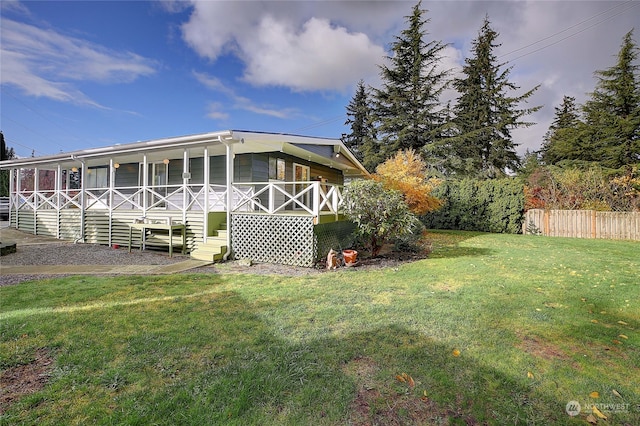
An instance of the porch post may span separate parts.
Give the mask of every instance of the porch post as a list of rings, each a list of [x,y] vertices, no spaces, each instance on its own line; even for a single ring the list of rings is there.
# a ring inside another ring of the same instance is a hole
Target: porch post
[[[109,192],[108,205],[109,217],[108,246],[111,247],[112,245],[113,217],[114,194],[116,169],[114,166],[113,158],[109,158]]]
[[[17,191],[15,185],[15,179],[16,169],[10,169],[9,178],[9,193],[10,197],[9,202],[9,220],[11,223],[12,214],[14,214],[14,209],[16,217],[15,220],[15,226],[18,230],[17,215],[18,200]]]
[[[23,203],[21,203],[21,194],[20,196],[21,188],[21,184],[22,168],[20,168],[16,170],[16,203],[17,201],[16,210],[16,229],[19,229],[19,212],[20,208]]]
[[[61,202],[62,180],[62,169],[60,164],[58,164],[56,174],[55,186],[56,198],[56,214],[57,218],[56,231],[56,238],[60,239],[61,237],[60,220],[61,222]]]
[[[183,222],[186,226],[187,216],[187,211],[189,200],[188,188],[189,182],[189,178],[186,177],[189,176],[189,152],[187,148],[185,148],[183,154],[183,206],[182,210]]]
[[[80,198],[81,208],[80,221],[81,225],[80,234],[80,239],[83,243],[85,239],[86,215],[86,187],[87,167],[84,161],[81,161],[81,179]]]
[[[231,254],[232,250],[231,214],[233,206],[233,190],[234,160],[234,151],[232,143],[230,141],[225,143],[226,149],[226,177],[227,197],[226,202],[227,242],[227,252],[225,253],[224,260]]]
[[[33,217],[33,234],[37,236],[37,212],[39,208],[39,170],[37,167],[34,169],[33,184],[33,198],[34,202]]]
[[[208,234],[209,224],[209,210],[210,208],[209,203],[210,181],[210,162],[209,151],[208,147],[205,147],[203,157],[204,164],[203,165],[203,188],[204,192],[203,225],[203,241],[206,245]]]
[[[146,217],[148,206],[148,196],[147,192],[148,188],[148,168],[147,155],[143,153],[142,182],[142,198],[143,216]]]

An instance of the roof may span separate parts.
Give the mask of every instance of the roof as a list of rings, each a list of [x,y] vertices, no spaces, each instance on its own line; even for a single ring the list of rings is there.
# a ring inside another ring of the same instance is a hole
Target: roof
[[[59,166],[63,168],[77,167],[82,162],[88,166],[105,164],[106,160],[123,163],[140,161],[140,155],[145,154],[150,162],[183,157],[184,148],[189,148],[191,158],[203,155],[206,147],[209,151],[209,155],[225,155],[227,145],[232,145],[234,153],[282,152],[296,157],[342,170],[348,176],[359,176],[368,175],[366,169],[348,149],[340,139],[325,138],[277,133],[272,133],[238,130],[221,131],[167,138],[81,150],[46,156],[13,159],[0,162],[0,168],[55,168]]]

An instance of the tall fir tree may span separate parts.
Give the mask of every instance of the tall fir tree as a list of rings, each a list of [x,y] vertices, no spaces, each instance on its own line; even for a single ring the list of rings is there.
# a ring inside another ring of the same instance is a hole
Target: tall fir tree
[[[584,125],[580,119],[580,112],[575,97],[565,95],[560,106],[555,107],[555,114],[554,119],[543,139],[543,143],[541,149],[541,158],[544,164],[551,165],[568,160],[578,160],[583,154],[580,148],[579,137]]]
[[[462,71],[465,77],[454,80],[453,85],[459,94],[454,110],[455,114],[454,123],[456,134],[448,142],[453,149],[447,153],[450,159],[449,172],[456,175],[489,178],[504,176],[507,170],[517,171],[520,163],[511,131],[516,128],[529,126],[535,123],[522,121],[523,117],[536,111],[542,107],[520,108],[519,104],[527,100],[539,86],[535,87],[519,96],[510,96],[509,92],[520,89],[508,79],[511,67],[503,68],[504,64],[498,63],[494,50],[501,45],[496,42],[499,34],[491,28],[489,19],[487,15],[478,36],[472,43],[472,57],[466,59]]]
[[[391,46],[392,55],[387,58],[391,65],[381,65],[382,88],[374,90],[374,109],[380,141],[381,161],[390,158],[399,150],[412,149],[420,152],[423,147],[432,141],[443,121],[441,112],[440,95],[447,85],[448,71],[441,69],[440,65],[442,52],[447,46],[439,41],[425,41],[427,34],[424,26],[430,21],[425,18],[426,10],[423,9],[420,1],[414,7],[411,15],[406,17],[408,27],[397,36]]]
[[[350,133],[343,135],[342,140],[345,144],[356,156],[370,171],[374,170],[376,165],[382,161],[379,155],[379,147],[376,139],[370,96],[363,80],[360,80],[357,86],[353,97],[346,108],[347,119],[345,125],[350,126]]]
[[[596,157],[594,160],[599,161],[606,167],[616,168],[640,162],[640,78],[638,74],[639,66],[635,62],[638,57],[638,48],[633,39],[633,29],[624,36],[622,45],[617,57],[617,63],[612,67],[605,70],[596,71],[597,83],[596,88],[583,108],[587,130],[582,137],[582,141]]]

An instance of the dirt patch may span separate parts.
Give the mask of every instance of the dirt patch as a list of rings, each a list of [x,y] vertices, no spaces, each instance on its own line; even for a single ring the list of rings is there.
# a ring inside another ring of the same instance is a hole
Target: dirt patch
[[[33,361],[29,363],[12,367],[5,370],[0,376],[0,414],[2,414],[16,401],[25,396],[36,392],[44,388],[49,378],[54,360],[47,348],[41,348],[36,351]]]
[[[568,360],[571,358],[558,347],[535,336],[530,336],[527,335],[523,336],[519,336],[522,340],[519,346],[520,349],[533,356],[547,360]]]
[[[377,382],[376,376],[379,370],[375,361],[367,357],[359,357],[346,364],[343,368],[343,372],[354,380],[357,386],[356,394],[350,405],[347,423],[354,426],[387,425],[393,426],[400,425],[419,425],[445,422],[448,417],[447,413],[439,412],[437,405],[427,397],[417,395],[417,391],[412,387],[403,384],[397,387],[395,378],[391,378],[386,382]]]

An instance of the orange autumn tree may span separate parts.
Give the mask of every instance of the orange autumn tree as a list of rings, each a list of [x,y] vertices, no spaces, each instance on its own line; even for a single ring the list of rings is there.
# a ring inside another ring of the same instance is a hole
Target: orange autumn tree
[[[421,157],[412,149],[397,151],[394,156],[378,166],[373,178],[383,184],[386,188],[400,191],[404,196],[405,202],[413,213],[419,216],[438,209],[442,204],[441,200],[432,195],[432,191],[439,185],[440,180],[427,178],[427,168],[425,163]]]

